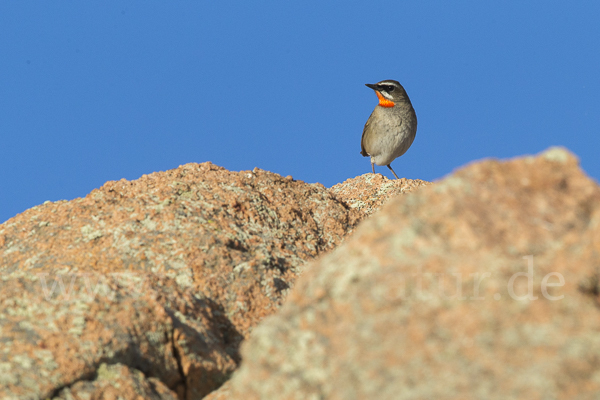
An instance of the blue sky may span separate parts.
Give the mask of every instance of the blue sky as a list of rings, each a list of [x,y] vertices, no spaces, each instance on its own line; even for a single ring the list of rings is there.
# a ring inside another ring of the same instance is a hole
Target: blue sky
[[[231,170],[263,169],[328,186],[370,171],[370,161],[359,154],[362,127],[378,100],[364,84],[394,78],[405,86],[418,115],[418,133],[412,148],[392,165],[400,177],[434,180],[471,161],[488,157],[504,158],[535,153],[553,145],[564,145],[580,157],[583,169],[598,181],[600,177],[600,1],[423,1],[306,1],[302,2],[250,1],[126,1],[2,1],[0,9],[0,222],[44,201],[82,197],[108,180],[133,179],[152,172],[170,169],[186,163],[210,161]],[[386,167],[375,170],[392,178]]]

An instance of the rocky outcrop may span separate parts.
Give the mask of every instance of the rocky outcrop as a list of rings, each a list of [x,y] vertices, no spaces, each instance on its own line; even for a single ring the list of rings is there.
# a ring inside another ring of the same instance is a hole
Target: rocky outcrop
[[[43,204],[29,210],[0,225],[0,341],[0,398],[14,399],[79,398],[112,398],[116,392],[123,398],[199,399],[225,382],[240,361],[239,344],[262,318],[276,311],[308,260],[334,249],[366,214],[349,206],[320,184],[308,184],[261,170],[231,172],[210,163],[185,165],[173,170],[148,175],[134,181],[109,182],[82,199]]]
[[[402,178],[397,180],[391,180],[380,174],[365,174],[355,178],[349,179],[330,188],[330,193],[337,199],[348,205],[351,208],[360,212],[362,216],[369,216],[379,209],[384,204],[390,199],[401,194],[406,194],[420,187],[430,185],[431,183],[423,180]]]
[[[328,189],[319,184],[308,184],[261,170],[231,172],[208,163],[184,165],[174,170],[150,174],[134,181],[109,182],[82,199],[48,203],[33,208],[0,225],[0,398],[15,399],[201,399],[218,400],[249,399],[570,398],[594,398],[600,386],[598,307],[600,303],[600,187],[580,170],[576,158],[563,149],[552,149],[538,156],[505,161],[489,160],[469,165],[436,183],[404,179],[392,181],[368,173]]]
[[[406,196],[395,197],[364,223],[339,248],[315,261],[296,282],[284,305],[276,314],[263,320],[242,347],[243,364],[226,387],[206,399],[513,399],[596,398],[600,388],[600,321],[599,314],[600,224],[600,187],[580,170],[576,158],[563,149],[554,148],[538,156],[505,161],[489,160],[469,165],[433,185]]]

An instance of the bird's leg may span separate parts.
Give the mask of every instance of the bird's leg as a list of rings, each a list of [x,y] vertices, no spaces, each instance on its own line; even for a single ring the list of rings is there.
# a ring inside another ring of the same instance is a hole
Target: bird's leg
[[[374,165],[374,163],[371,163],[372,167],[372,171],[374,175],[375,174]]]
[[[386,166],[392,171],[392,172],[396,179],[399,179],[395,172],[394,171],[391,166],[391,163]]]

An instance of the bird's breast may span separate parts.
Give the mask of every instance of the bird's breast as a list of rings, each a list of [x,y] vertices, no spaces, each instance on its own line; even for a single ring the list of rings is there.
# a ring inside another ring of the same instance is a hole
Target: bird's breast
[[[401,108],[396,107],[392,108],[385,108],[377,106],[369,119],[366,135],[363,145],[366,151],[377,165],[387,165],[395,159],[405,153],[411,145],[416,135],[416,116],[411,105],[407,107]]]

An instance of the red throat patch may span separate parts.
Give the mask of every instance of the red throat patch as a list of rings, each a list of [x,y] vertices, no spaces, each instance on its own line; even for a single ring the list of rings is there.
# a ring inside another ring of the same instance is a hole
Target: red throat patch
[[[394,102],[383,97],[379,91],[375,91],[376,94],[379,100],[379,104],[377,105],[388,108],[396,106]]]

